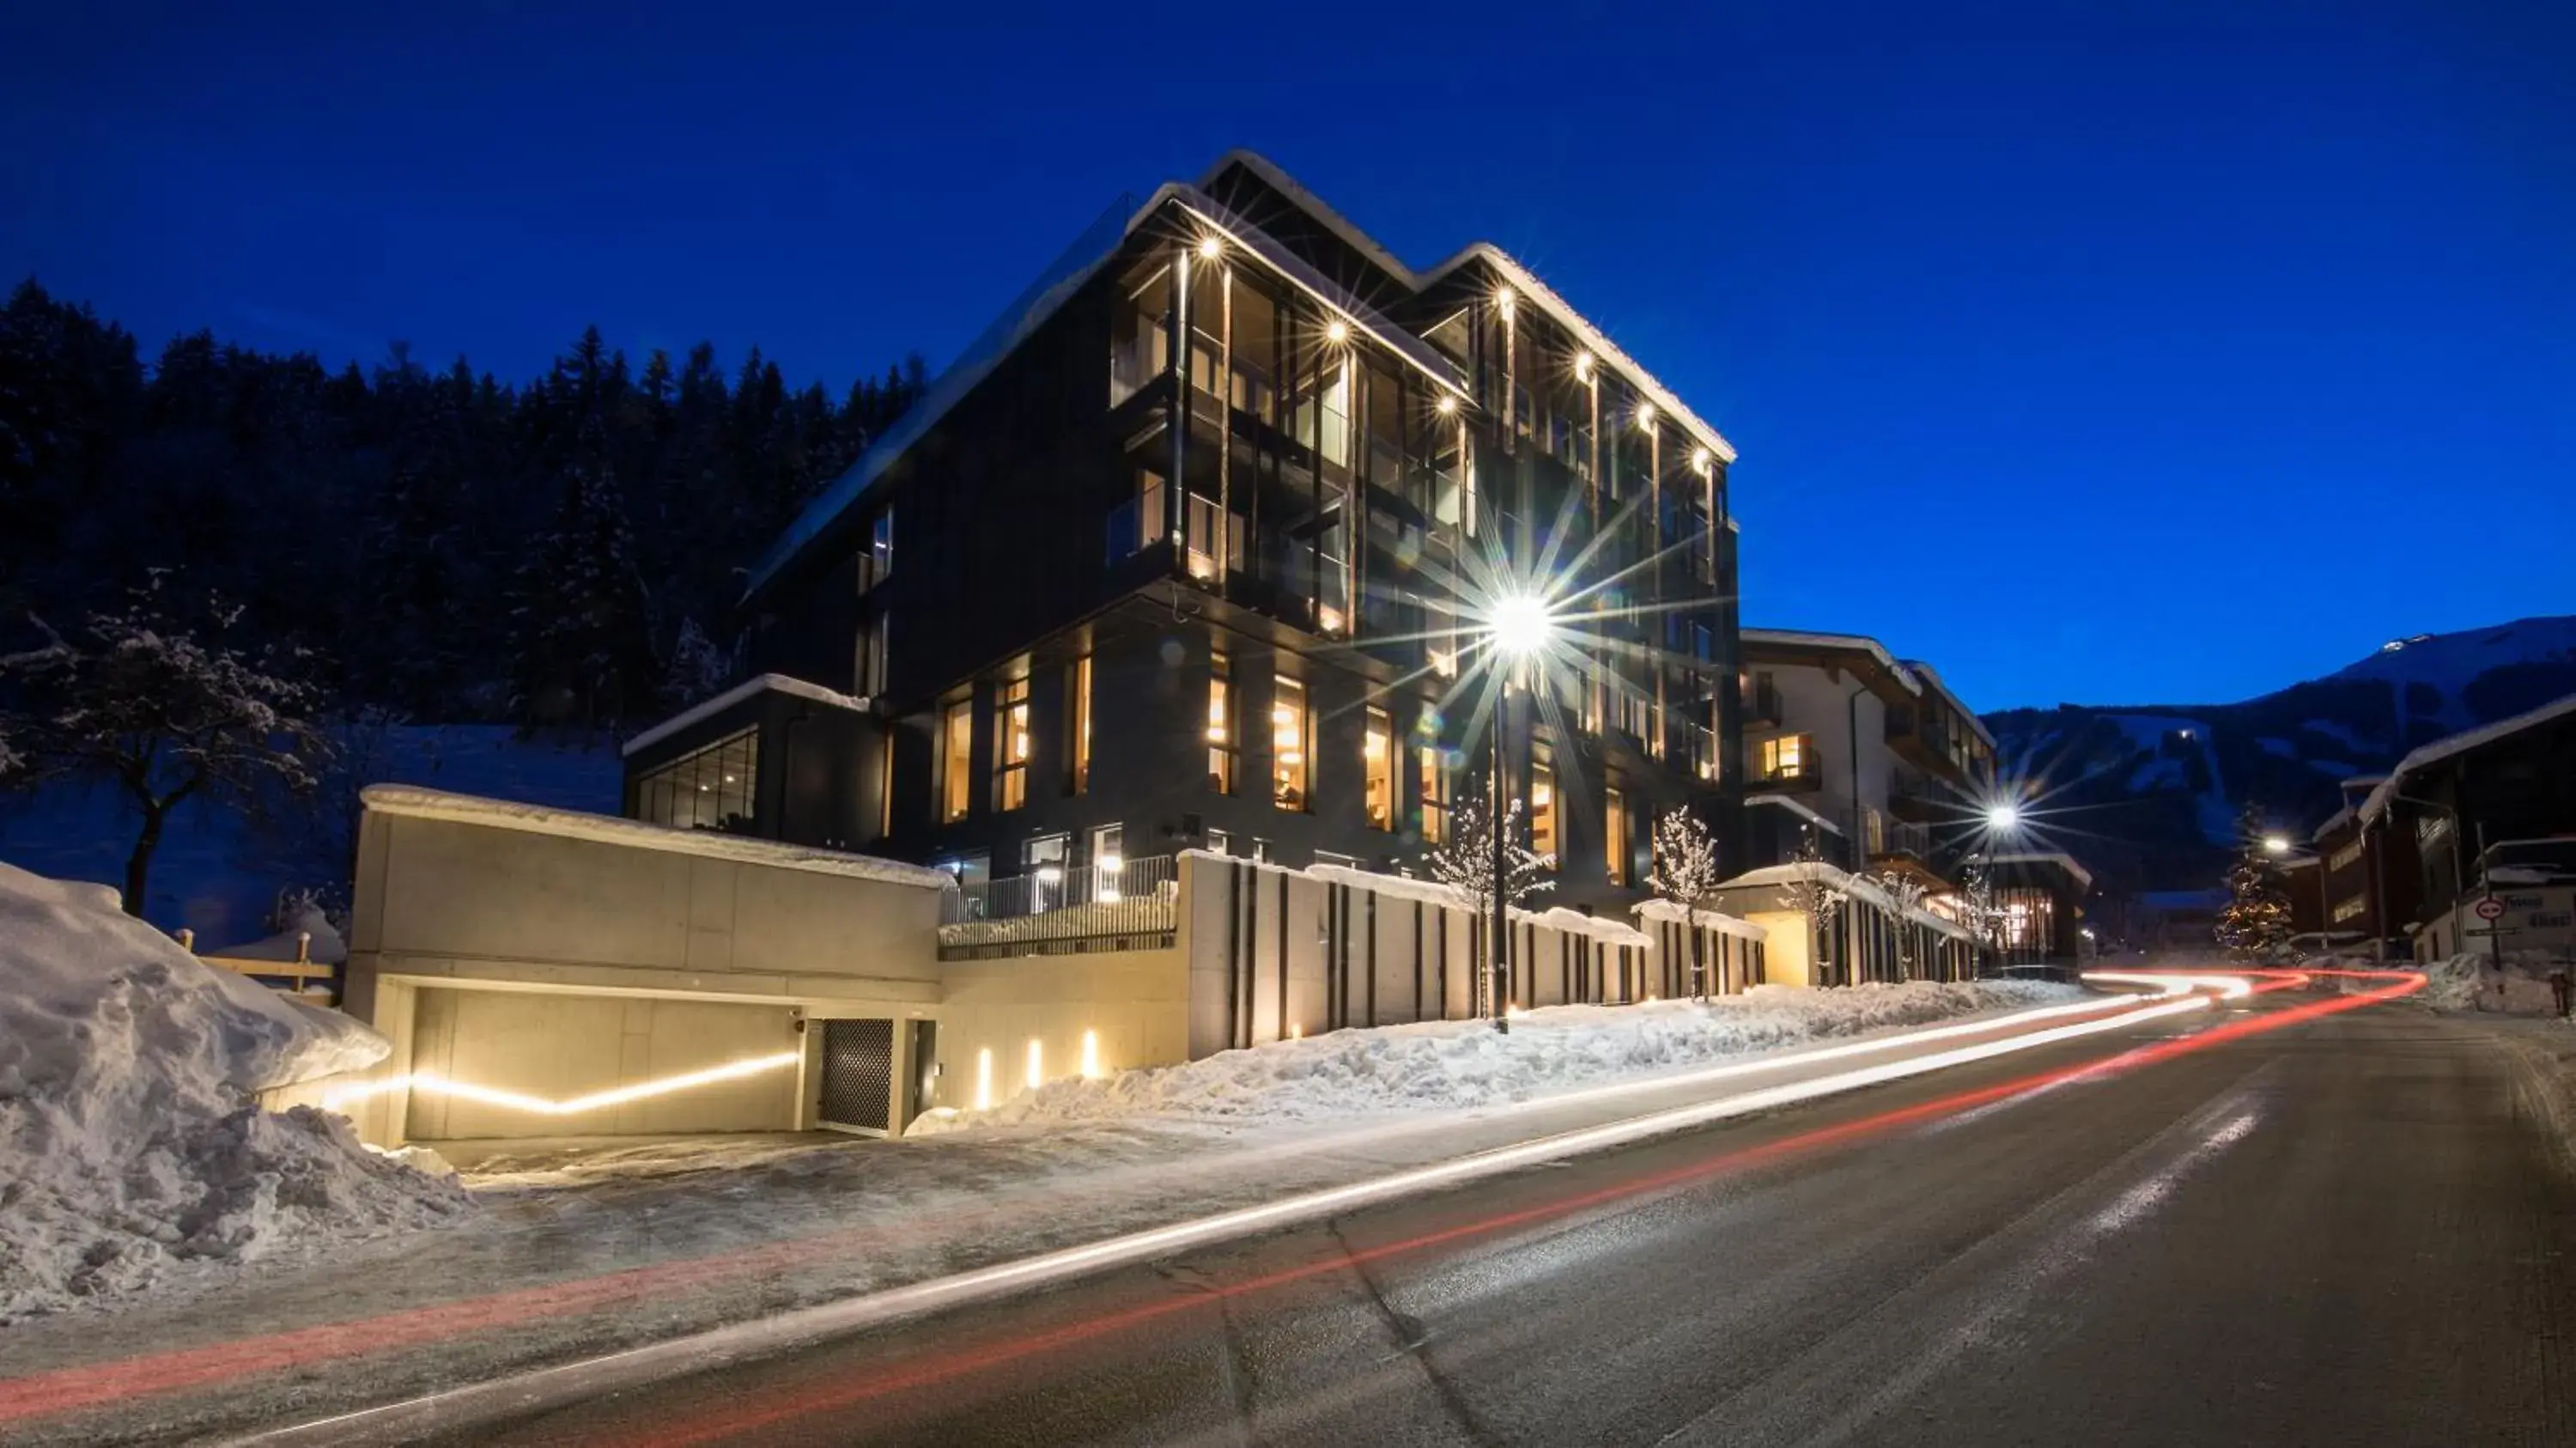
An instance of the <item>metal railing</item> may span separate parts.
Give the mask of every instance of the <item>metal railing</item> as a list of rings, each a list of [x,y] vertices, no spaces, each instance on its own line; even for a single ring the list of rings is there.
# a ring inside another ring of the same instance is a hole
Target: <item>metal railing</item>
[[[943,894],[939,936],[941,957],[953,959],[1076,951],[1092,948],[1153,948],[1166,943],[1175,928],[1178,888],[1174,858],[1162,856],[1077,867],[1044,867],[1022,876],[955,886]]]

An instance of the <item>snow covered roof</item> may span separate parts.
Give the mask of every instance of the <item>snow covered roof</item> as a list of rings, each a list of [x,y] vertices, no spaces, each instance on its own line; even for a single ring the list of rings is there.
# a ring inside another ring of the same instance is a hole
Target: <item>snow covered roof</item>
[[[2355,818],[2355,809],[2347,804],[2331,815],[2311,833],[2311,843],[2321,843],[2327,835]]]
[[[764,691],[785,693],[834,707],[860,712],[868,711],[869,702],[782,674],[769,673],[754,677],[642,731],[624,743],[620,753],[627,757]]]
[[[1740,631],[1741,642],[1747,646],[1768,645],[1787,648],[1827,649],[1848,652],[1865,652],[1875,659],[1907,692],[1920,696],[1923,691],[1922,682],[1878,641],[1871,637],[1808,631],[1746,628]]]
[[[1749,796],[1745,802],[1747,806],[1763,806],[1781,808],[1799,816],[1815,825],[1839,836],[1845,833],[1837,823],[1792,797],[1779,794],[1759,794]]]
[[[366,787],[361,795],[365,809],[385,814],[518,830],[533,833],[933,889],[952,888],[955,878],[945,871],[880,858],[713,831],[677,829],[645,822],[409,786],[380,784]]]
[[[1635,913],[1644,918],[1656,921],[1679,921],[1687,917],[1701,926],[1725,934],[1759,942],[1767,941],[1769,933],[1765,928],[1721,912],[1704,909],[1687,909],[1671,901],[1658,898],[1645,901],[1635,908]]]
[[[2576,715],[2576,693],[2525,712],[2478,728],[2449,735],[2411,751],[2390,772],[2389,776],[2373,788],[2358,812],[2366,824],[2385,812],[2409,775],[2460,754],[2566,716]]]
[[[2025,852],[1989,856],[1987,862],[1991,864],[2051,864],[2061,867],[2077,880],[2081,888],[2089,890],[2094,882],[2089,871],[2071,856],[2063,852]]]

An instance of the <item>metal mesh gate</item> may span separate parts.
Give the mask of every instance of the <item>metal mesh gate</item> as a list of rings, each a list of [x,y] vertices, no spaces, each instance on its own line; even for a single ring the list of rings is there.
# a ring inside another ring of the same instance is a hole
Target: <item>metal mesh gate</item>
[[[822,1121],[834,1125],[884,1131],[889,1127],[894,1062],[892,1021],[883,1019],[823,1021],[822,1080],[819,1115]]]

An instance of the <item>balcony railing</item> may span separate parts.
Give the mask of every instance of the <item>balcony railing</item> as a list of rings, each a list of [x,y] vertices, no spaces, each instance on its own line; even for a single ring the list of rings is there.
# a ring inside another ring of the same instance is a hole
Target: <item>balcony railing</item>
[[[1107,950],[1168,947],[1175,928],[1178,889],[1174,858],[1164,856],[1073,868],[1045,867],[1022,876],[956,886],[943,895],[938,954],[946,960]]]

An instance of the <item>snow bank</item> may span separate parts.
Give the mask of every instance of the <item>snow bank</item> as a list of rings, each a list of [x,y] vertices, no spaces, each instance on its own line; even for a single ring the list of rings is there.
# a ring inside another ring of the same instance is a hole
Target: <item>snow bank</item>
[[[150,926],[117,910],[113,892],[46,879],[0,864],[0,1322],[145,1288],[197,1264],[264,1259],[438,1221],[466,1210],[463,1191],[363,1149],[343,1120],[306,1107],[278,1115],[257,1108],[250,1093],[371,1065],[388,1051],[383,1039],[347,1017],[301,1006],[244,978],[206,966]]]
[[[1768,986],[1706,1003],[1679,1000],[1627,1006],[1559,1006],[1516,1015],[1507,1035],[1483,1021],[1451,1021],[1343,1031],[1227,1052],[1182,1065],[1129,1071],[1098,1079],[1066,1079],[1023,1092],[987,1110],[921,1117],[907,1133],[916,1137],[986,1125],[1057,1125],[1142,1118],[1271,1124],[1335,1120],[1372,1113],[1453,1109],[1518,1101],[1559,1089],[1969,1013],[2072,999],[2082,993],[2070,985],[2003,979],[1968,983],[1868,984],[1830,991]]]
[[[2418,998],[2434,1010],[2544,1016],[2556,1014],[2555,997],[2547,979],[2552,972],[2575,969],[2564,956],[2544,951],[2506,951],[2501,970],[2487,950],[2454,955],[2423,966],[2429,984]]]

